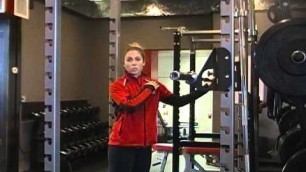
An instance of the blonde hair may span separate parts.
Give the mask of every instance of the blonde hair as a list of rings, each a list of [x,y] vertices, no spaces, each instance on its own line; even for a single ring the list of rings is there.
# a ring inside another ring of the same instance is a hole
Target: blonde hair
[[[128,47],[125,51],[124,56],[125,56],[127,52],[134,50],[138,51],[141,56],[142,56],[144,62],[146,58],[144,49],[143,48],[138,42],[133,42],[129,44],[128,43]]]

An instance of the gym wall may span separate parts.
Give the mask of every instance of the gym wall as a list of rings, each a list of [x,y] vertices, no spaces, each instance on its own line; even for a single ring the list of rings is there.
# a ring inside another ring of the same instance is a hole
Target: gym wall
[[[108,92],[107,84],[108,84],[107,74],[108,70],[107,66],[103,66],[103,64],[108,64],[108,58],[107,54],[108,46],[108,22],[103,20],[96,21],[92,20],[65,12],[62,12],[62,44],[61,49],[62,53],[61,60],[61,100],[70,100],[85,99],[94,105],[98,106],[102,109],[106,109],[108,104],[107,100]],[[34,7],[31,11],[31,15],[30,20],[22,20],[22,95],[26,97],[26,102],[39,101],[44,101],[44,14],[44,5],[35,1]],[[107,117],[104,118],[106,121]]]

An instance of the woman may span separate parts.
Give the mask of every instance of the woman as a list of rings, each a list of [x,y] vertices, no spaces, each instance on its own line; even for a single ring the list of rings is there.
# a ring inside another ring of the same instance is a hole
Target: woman
[[[209,91],[209,86],[204,86],[203,88],[185,96],[176,96],[172,93],[162,84],[152,79],[143,73],[143,69],[145,65],[145,55],[144,51],[139,44],[133,42],[126,51],[124,57],[124,62],[123,66],[125,70],[125,74],[120,78],[109,85],[110,96],[114,103],[116,118],[109,140],[108,158],[109,162],[109,172],[149,172],[151,163],[151,145],[157,142],[157,114],[159,101],[163,102],[170,105],[182,106],[187,104],[202,96]]]

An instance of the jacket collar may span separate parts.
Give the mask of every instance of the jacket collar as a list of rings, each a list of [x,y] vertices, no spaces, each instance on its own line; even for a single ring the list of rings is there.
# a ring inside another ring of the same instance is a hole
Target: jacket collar
[[[142,72],[140,76],[136,78],[132,75],[127,72],[125,72],[124,79],[124,84],[125,86],[126,82],[130,81],[132,82],[136,82],[141,85],[142,85],[143,82],[146,77],[147,79],[147,75],[143,73]]]

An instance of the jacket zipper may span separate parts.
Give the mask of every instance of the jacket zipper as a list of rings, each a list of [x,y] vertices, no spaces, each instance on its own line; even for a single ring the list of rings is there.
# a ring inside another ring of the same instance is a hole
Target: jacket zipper
[[[122,116],[121,121],[119,131],[119,136],[121,136],[122,131],[122,127],[124,119]]]

